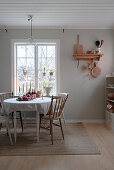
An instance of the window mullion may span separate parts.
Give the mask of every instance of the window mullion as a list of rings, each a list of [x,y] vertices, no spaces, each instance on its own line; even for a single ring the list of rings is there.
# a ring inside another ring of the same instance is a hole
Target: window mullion
[[[58,69],[57,65],[58,67],[57,58],[57,43],[55,46],[55,67],[56,73],[55,78],[56,76],[55,80],[56,92],[57,95],[58,91],[58,83],[57,85],[58,80],[57,79],[58,77],[57,73],[58,75],[58,70],[56,69]]]
[[[35,57],[35,89],[38,90],[38,45],[37,46],[36,44],[34,53]]]
[[[18,82],[17,69],[17,57],[18,59],[17,54],[17,44],[16,47],[16,59],[15,64],[16,62],[16,68],[15,66],[16,70],[16,75],[15,76],[16,80],[15,85],[16,85],[15,90],[16,88],[15,93],[17,96],[18,88],[17,86]]]

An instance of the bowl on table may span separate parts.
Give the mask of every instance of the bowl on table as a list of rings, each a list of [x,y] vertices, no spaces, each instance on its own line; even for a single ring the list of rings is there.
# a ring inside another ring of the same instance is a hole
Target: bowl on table
[[[25,95],[21,96],[23,97],[19,97],[18,96],[17,101],[28,101],[33,100],[33,97],[29,94]]]

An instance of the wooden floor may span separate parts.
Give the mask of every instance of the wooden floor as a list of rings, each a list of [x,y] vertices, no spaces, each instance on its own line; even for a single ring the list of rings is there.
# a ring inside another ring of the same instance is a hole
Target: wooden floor
[[[86,127],[90,135],[91,135],[101,151],[101,155],[76,155],[70,156],[72,155],[62,156],[27,156],[20,156],[12,157],[14,156],[4,157],[0,157],[0,170],[47,170],[114,170],[114,134],[111,133],[104,125],[105,124],[85,124]]]

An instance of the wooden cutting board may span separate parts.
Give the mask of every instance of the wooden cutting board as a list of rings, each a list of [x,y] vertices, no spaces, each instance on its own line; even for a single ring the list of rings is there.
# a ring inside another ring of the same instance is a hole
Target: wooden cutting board
[[[82,54],[83,52],[83,46],[79,44],[79,38],[80,38],[78,33],[77,38],[77,45],[74,46],[74,54]]]

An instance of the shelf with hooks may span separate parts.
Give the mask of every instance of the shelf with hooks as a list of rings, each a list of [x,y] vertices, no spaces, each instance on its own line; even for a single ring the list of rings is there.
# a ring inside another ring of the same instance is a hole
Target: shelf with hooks
[[[72,57],[76,60],[84,60],[82,61],[87,60],[92,60],[93,61],[94,60],[99,61],[100,59],[104,54],[87,54],[83,53],[85,54],[73,54]]]

